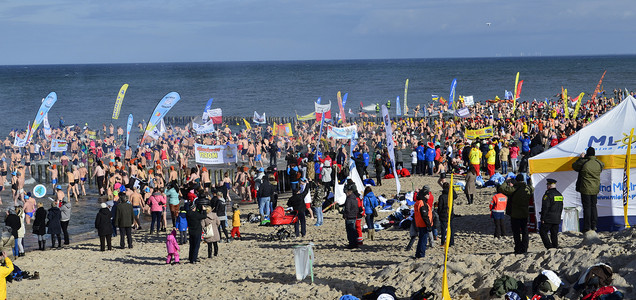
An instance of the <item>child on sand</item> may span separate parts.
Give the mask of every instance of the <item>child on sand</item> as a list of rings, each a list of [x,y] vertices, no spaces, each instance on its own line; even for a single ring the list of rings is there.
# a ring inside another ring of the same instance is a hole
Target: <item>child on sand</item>
[[[180,209],[176,222],[176,226],[179,232],[179,245],[188,243],[187,238],[187,234],[188,226],[186,218],[186,207],[181,205]]]
[[[242,240],[240,232],[240,228],[241,224],[240,219],[240,214],[239,205],[234,203],[233,208],[233,212],[232,223],[233,227],[231,231],[231,236],[234,240],[236,234],[239,240]]]
[[[168,254],[166,260],[166,264],[170,264],[171,263],[173,258],[174,258],[174,263],[179,263],[179,253],[180,247],[176,239],[176,229],[173,229],[170,234],[167,235],[166,245]]]

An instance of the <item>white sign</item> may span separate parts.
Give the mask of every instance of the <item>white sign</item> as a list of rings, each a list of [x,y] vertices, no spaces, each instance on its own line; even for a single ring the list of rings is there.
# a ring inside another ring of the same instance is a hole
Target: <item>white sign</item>
[[[357,125],[351,125],[353,126],[343,127],[341,128],[330,126],[327,127],[327,138],[342,139],[351,139],[353,135],[354,140],[358,138],[357,129]]]
[[[193,122],[192,125],[193,129],[196,131],[197,135],[212,133],[215,131],[214,125],[212,119],[210,119],[204,124],[200,124]]]
[[[474,105],[474,100],[472,95],[470,96],[464,96],[463,99],[464,97],[464,102],[466,106],[470,106]]]
[[[213,146],[200,144],[195,144],[195,157],[196,163],[207,164],[213,164],[236,163],[237,161],[237,145],[233,144],[217,146]]]
[[[66,140],[57,139],[53,139],[51,143],[51,152],[62,152],[67,151],[68,147],[68,144]]]

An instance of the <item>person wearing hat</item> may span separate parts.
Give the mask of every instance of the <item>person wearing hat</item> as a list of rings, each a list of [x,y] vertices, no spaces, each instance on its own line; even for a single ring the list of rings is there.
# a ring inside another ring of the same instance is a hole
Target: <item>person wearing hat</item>
[[[604,163],[597,159],[595,155],[595,150],[593,147],[589,147],[585,153],[581,153],[580,157],[572,164],[572,168],[578,173],[576,184],[576,191],[580,193],[583,210],[583,232],[597,229],[597,221],[598,217],[596,203],[597,205],[597,196],[600,190],[600,175],[604,167]]]
[[[426,165],[425,163],[426,172],[424,172],[431,176],[432,176],[434,172],[435,162],[436,153],[435,146],[433,142],[428,142],[427,144],[427,148],[425,152],[425,159]]]
[[[48,231],[47,233],[51,235],[52,244],[51,248],[55,248],[55,242],[57,238],[58,244],[58,248],[62,248],[61,233],[62,235],[61,216],[61,211],[58,206],[58,202],[54,201],[55,202],[51,202],[51,207],[48,211],[47,218],[48,219],[47,224]]]
[[[109,251],[112,250],[112,246],[111,241],[113,232],[113,228],[111,222],[111,212],[108,208],[108,205],[105,203],[101,203],[100,206],[101,207],[96,216],[95,223],[95,228],[97,229],[98,235],[100,239],[100,251],[106,251],[106,243]]]
[[[511,216],[511,226],[513,234],[514,244],[514,254],[523,254],[527,252],[529,242],[527,225],[529,214],[529,202],[533,195],[534,191],[533,187],[527,184],[526,183],[523,174],[518,174],[515,179],[509,179],[498,188],[499,192],[507,196],[508,198],[508,202],[506,206],[506,214]]]
[[[541,219],[540,229],[539,231],[543,244],[547,249],[554,248],[558,248],[558,239],[557,235],[561,221],[561,216],[563,209],[563,196],[556,188],[556,180],[549,178],[546,181],[547,185],[547,189],[542,198]],[[548,237],[548,232],[550,232],[550,237]]]

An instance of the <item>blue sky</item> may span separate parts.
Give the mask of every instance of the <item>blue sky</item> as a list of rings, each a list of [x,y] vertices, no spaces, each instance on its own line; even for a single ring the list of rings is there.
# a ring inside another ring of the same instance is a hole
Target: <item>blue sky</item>
[[[477,0],[405,0],[401,1],[355,0],[344,1],[240,0],[173,1],[159,0],[99,1],[43,0],[0,0],[0,65],[31,64],[166,62],[211,61],[300,60],[402,58],[477,57],[533,55],[569,55],[636,54],[635,32],[636,8],[630,0],[499,1]]]

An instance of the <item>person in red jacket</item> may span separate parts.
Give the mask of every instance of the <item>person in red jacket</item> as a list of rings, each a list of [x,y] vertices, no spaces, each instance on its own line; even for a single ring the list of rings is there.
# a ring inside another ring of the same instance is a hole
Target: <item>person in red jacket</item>
[[[504,220],[505,212],[507,204],[507,198],[503,193],[498,193],[493,196],[490,204],[491,218],[493,219],[495,226],[495,232],[494,234],[495,238],[499,238],[505,236],[505,229],[503,221]]]
[[[415,258],[421,258],[425,256],[426,247],[428,234],[428,229],[432,227],[432,211],[431,207],[426,202],[422,200],[419,196],[414,206],[414,219],[418,233],[418,242],[416,250]]]

